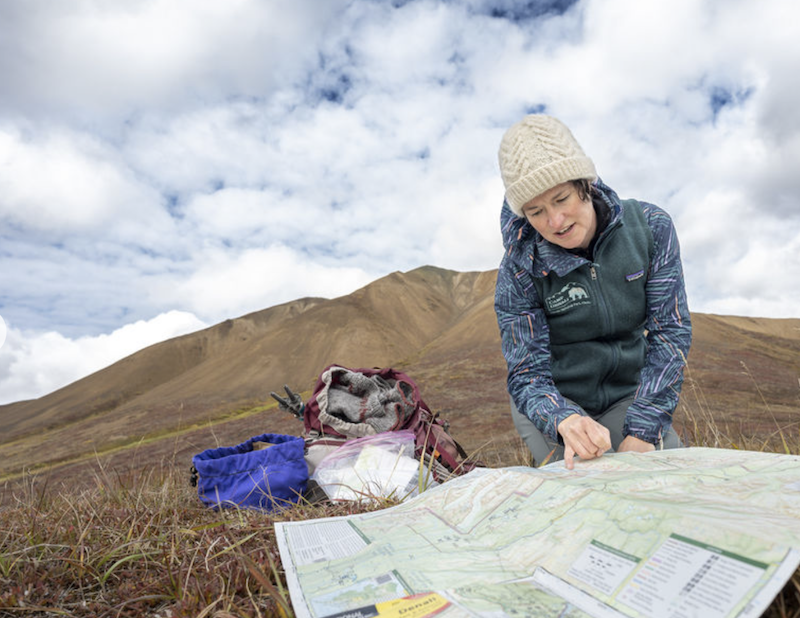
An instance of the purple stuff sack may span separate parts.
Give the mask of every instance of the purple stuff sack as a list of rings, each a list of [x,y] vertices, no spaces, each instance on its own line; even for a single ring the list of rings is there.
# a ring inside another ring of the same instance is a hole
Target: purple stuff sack
[[[200,500],[206,505],[215,509],[222,507],[259,509],[271,511],[296,504],[307,488],[308,468],[304,458],[305,443],[301,437],[275,434],[265,434],[251,438],[240,445],[206,450],[193,457],[192,461],[197,473],[197,489]]]

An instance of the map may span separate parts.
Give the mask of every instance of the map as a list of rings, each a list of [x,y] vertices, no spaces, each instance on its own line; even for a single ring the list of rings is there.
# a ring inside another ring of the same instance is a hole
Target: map
[[[479,469],[433,488],[397,506],[368,514],[274,524],[294,610],[299,618],[390,616],[495,617],[513,616],[698,618],[759,617],[800,564],[800,456],[699,447],[642,453],[609,454],[576,465],[570,472],[559,462],[540,468]]]

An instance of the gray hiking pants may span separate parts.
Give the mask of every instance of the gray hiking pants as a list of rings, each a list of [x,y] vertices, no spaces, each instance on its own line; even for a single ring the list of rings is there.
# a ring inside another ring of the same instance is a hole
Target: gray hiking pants
[[[554,451],[547,462],[562,460],[564,456],[564,447],[543,434],[527,416],[519,412],[512,399],[511,401],[511,413],[514,425],[528,448],[532,454],[535,465],[539,465]],[[600,415],[592,418],[609,429],[613,451],[618,448],[624,437],[622,433],[627,410],[635,398],[631,396],[617,402]],[[663,445],[656,445],[657,449],[683,448],[682,442],[671,425],[663,440]]]

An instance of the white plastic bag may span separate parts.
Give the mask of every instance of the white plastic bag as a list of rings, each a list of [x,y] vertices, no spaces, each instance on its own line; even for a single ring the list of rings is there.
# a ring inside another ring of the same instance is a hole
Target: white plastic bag
[[[429,487],[436,484],[415,455],[415,435],[409,430],[385,432],[348,441],[335,451],[325,456],[316,467],[311,477],[331,500],[368,501],[383,498],[393,498],[401,500],[417,495]]]

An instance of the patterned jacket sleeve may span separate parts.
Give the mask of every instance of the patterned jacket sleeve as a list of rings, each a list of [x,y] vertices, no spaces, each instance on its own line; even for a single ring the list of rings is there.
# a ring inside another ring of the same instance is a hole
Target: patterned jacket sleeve
[[[628,410],[623,433],[656,444],[671,424],[683,381],[683,372],[691,341],[691,321],[687,303],[678,238],[673,224],[668,214],[658,207],[642,202],[643,208],[654,237],[654,248],[646,290],[647,298],[647,330],[648,350],[634,402]]]
[[[518,410],[532,420],[538,429],[555,441],[562,442],[556,430],[561,420],[574,413],[586,414],[580,407],[566,400],[554,385],[550,365],[550,353],[549,330],[541,303],[529,273],[516,268],[507,255],[500,265],[495,295],[495,306],[501,337],[503,354],[508,366],[508,390]]]

